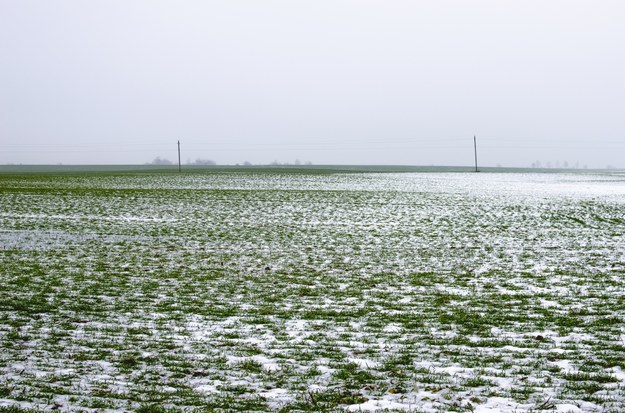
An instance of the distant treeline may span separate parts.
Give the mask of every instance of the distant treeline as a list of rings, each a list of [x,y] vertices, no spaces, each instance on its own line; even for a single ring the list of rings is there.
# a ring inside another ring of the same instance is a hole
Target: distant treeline
[[[212,160],[206,159],[199,159],[199,158],[194,161],[191,161],[190,159],[186,161],[186,165],[192,165],[203,166],[216,165],[216,162]],[[156,157],[152,162],[147,164],[156,165],[172,165],[175,164],[171,161],[165,158]]]
[[[204,166],[209,166],[218,165],[215,161],[207,159],[201,159],[199,158],[194,161],[187,159],[185,165]],[[309,166],[313,164],[310,161],[302,162],[297,158],[293,163],[286,162],[282,163],[275,160],[267,165],[275,166],[286,165],[284,166],[293,165],[297,166],[304,165]],[[152,161],[145,164],[150,165],[161,165],[159,166],[178,165],[166,158],[157,157]],[[253,164],[248,161],[242,163],[243,166],[252,166]]]

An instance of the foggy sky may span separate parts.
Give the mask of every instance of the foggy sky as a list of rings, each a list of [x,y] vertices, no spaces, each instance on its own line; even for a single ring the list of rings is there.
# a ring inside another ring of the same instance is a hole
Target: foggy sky
[[[411,0],[225,0],[221,1],[89,0],[0,0],[0,163],[141,164],[158,157],[177,160],[176,141],[182,141],[182,160],[204,158],[223,164],[310,161],[316,164],[472,165],[474,133],[478,138],[481,165],[527,166],[536,161],[594,167],[625,166],[625,2],[618,0]]]

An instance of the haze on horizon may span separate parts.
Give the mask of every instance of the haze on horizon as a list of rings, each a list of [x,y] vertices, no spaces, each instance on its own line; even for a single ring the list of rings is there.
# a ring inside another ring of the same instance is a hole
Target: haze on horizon
[[[523,1],[467,0],[301,0],[156,1],[148,0],[0,0],[0,164],[143,164],[159,157],[176,160],[176,141],[181,140],[184,160],[211,159],[220,164],[309,161],[318,164],[472,165],[474,133],[478,136],[481,165],[528,166],[534,163],[625,167],[625,2],[618,0],[529,0]]]

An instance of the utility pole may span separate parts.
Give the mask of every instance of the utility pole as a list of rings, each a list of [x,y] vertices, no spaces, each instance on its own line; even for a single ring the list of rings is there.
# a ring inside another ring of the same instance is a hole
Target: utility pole
[[[178,160],[179,172],[181,172],[181,164],[180,147],[180,141],[178,141]]]
[[[474,134],[474,145],[475,163],[475,172],[479,172],[478,169],[478,165],[477,150],[476,137]]]

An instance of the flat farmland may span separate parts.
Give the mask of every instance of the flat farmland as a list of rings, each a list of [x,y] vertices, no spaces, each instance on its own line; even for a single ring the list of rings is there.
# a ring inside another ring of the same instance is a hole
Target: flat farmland
[[[0,411],[48,410],[101,412],[264,411],[559,412],[621,412],[625,410],[625,174],[617,172],[499,173],[337,171],[329,169],[217,168],[179,173],[143,171],[0,173],[0,407]]]

